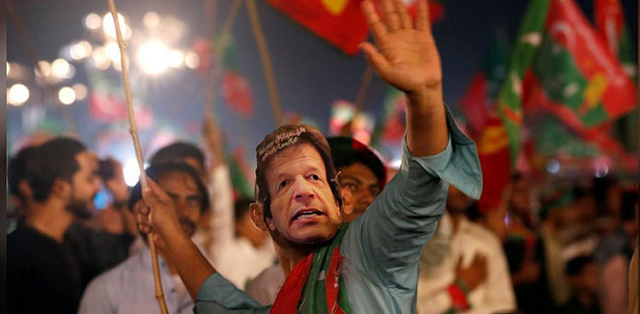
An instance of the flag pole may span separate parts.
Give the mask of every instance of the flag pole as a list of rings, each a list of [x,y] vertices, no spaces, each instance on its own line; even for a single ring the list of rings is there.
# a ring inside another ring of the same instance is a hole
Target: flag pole
[[[130,129],[130,133],[132,137],[140,172],[140,183],[143,190],[147,187],[147,181],[139,138],[133,109],[128,72],[128,62],[126,58],[124,41],[123,41],[118,19],[117,11],[113,0],[108,0],[109,7],[113,18],[115,27],[117,40],[120,51],[122,72],[123,82],[128,110]],[[155,296],[158,302],[162,314],[169,314],[164,297],[158,263],[158,258],[152,231],[147,237],[151,253],[155,288]]]
[[[275,80],[273,72],[273,68],[268,51],[265,37],[261,27],[255,0],[246,0],[251,23],[254,34],[260,53],[262,61],[263,69],[266,80],[272,106],[272,110],[274,115],[275,121],[277,126],[281,126],[283,122],[279,99]]]

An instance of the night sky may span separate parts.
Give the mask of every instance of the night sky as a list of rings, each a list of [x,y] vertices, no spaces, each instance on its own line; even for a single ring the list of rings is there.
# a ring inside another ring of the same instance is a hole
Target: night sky
[[[283,111],[299,113],[312,119],[323,132],[327,132],[331,104],[337,99],[354,100],[365,66],[363,55],[349,58],[262,1],[258,0],[258,9],[271,55]],[[520,0],[449,0],[446,6],[446,17],[432,28],[441,54],[445,102],[454,108],[474,73],[480,68],[494,31],[500,29],[507,34],[510,41],[514,38],[528,1]],[[232,31],[234,39],[234,68],[248,77],[252,87],[255,103],[255,111],[249,119],[228,110],[219,98],[216,107],[217,120],[229,138],[229,148],[244,147],[251,163],[252,150],[265,134],[275,128],[266,85],[257,48],[250,25],[247,10],[243,7]],[[193,142],[198,141],[202,115],[205,83],[203,77],[190,70],[184,70],[154,79],[139,79],[133,88],[133,93],[144,100],[153,111],[156,123],[149,129],[141,132],[142,143],[150,141],[152,133],[162,128],[174,130],[183,139]],[[102,15],[108,11],[107,0],[66,0],[62,1],[40,0],[17,1],[12,0],[40,59],[51,61],[59,57],[60,48],[74,41],[90,38],[89,33],[83,26],[83,17],[92,12]],[[209,33],[204,28],[202,1],[183,1],[151,0],[115,1],[119,11],[124,13],[129,24],[142,29],[142,17],[148,11],[155,11],[161,15],[172,15],[189,25],[188,36],[179,44],[187,48],[193,40]],[[134,156],[130,139],[122,144],[122,151],[101,151],[95,142],[96,137],[110,127],[105,123],[93,121],[89,118],[86,100],[68,107],[84,141],[102,155],[109,153],[121,158]],[[22,136],[28,119],[46,114],[63,121],[53,101],[46,101],[37,110],[38,104],[33,101],[20,108],[7,107],[8,140],[13,144]],[[14,25],[7,21],[7,60],[32,66]],[[387,85],[376,76],[368,89],[365,111],[377,116],[381,111]],[[623,0],[628,29],[637,51],[637,0]],[[217,0],[216,27],[219,31],[229,9],[231,0]],[[86,71],[82,65],[76,65],[76,75],[71,82],[82,82],[88,86]],[[593,0],[579,0],[579,4],[590,19],[593,14]],[[146,151],[154,148],[145,145]]]

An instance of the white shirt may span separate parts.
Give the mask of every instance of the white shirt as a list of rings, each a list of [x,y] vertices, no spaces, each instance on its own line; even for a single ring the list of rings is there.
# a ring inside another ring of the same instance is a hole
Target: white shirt
[[[233,192],[228,167],[222,164],[213,169],[212,176],[212,181],[209,185],[213,211],[212,218],[213,242],[209,248],[210,259],[217,271],[243,291],[247,282],[258,275],[261,271],[274,264],[276,256],[273,244],[270,238],[260,248],[255,248],[248,240],[235,235]]]
[[[433,239],[440,240],[449,238],[448,252],[439,252],[445,255],[430,259],[432,263],[424,263],[425,258],[421,258],[421,271],[418,282],[417,307],[417,314],[439,314],[448,311],[452,305],[452,300],[446,288],[455,281],[455,269],[461,256],[463,259],[463,266],[468,266],[472,261],[476,253],[481,253],[486,257],[487,265],[487,276],[484,282],[479,285],[467,295],[467,300],[471,309],[463,313],[494,313],[515,311],[516,305],[508,267],[502,247],[497,237],[484,227],[462,217],[455,234],[452,233],[451,218],[446,211],[441,220],[441,225]],[[423,255],[434,254],[425,248]]]

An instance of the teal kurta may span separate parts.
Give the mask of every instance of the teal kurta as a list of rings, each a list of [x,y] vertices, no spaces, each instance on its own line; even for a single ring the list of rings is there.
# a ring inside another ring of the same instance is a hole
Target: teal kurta
[[[352,313],[407,313],[415,313],[416,293],[418,274],[418,261],[423,247],[436,230],[437,222],[444,211],[449,183],[475,199],[480,197],[482,186],[482,177],[475,144],[459,130],[447,108],[447,122],[449,130],[449,137],[446,149],[438,154],[426,157],[411,157],[405,142],[403,145],[402,163],[398,173],[365,212],[349,226],[340,245],[340,250],[344,258],[339,272],[344,279]],[[270,307],[261,305],[216,273],[210,276],[199,290],[194,311],[199,314],[222,313],[269,313]]]

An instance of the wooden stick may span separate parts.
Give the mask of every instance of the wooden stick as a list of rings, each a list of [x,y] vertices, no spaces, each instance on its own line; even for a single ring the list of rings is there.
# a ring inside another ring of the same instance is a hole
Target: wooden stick
[[[367,65],[362,77],[360,85],[358,91],[354,100],[354,104],[356,109],[356,114],[362,111],[365,107],[366,93],[369,86],[373,77],[373,68],[367,61]]]
[[[264,73],[266,80],[270,97],[274,116],[277,127],[278,126],[282,125],[283,121],[277,89],[272,66],[269,54],[267,47],[266,40],[261,27],[255,0],[247,0],[247,6],[255,39],[257,43],[262,61]]]
[[[109,5],[115,26],[117,39],[120,51],[123,82],[128,110],[130,129],[130,133],[132,137],[140,172],[140,181],[142,189],[147,188],[147,183],[142,154],[133,108],[128,72],[128,62],[126,58],[124,41],[123,41],[118,19],[117,11],[113,0],[108,0]],[[150,232],[147,238],[151,252],[153,273],[155,286],[155,296],[159,304],[160,308],[162,314],[169,314],[164,297],[158,263],[158,259],[152,232]]]

